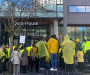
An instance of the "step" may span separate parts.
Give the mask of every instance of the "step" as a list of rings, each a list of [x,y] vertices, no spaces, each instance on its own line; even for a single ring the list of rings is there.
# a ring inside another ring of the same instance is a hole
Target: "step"
[[[90,73],[90,70],[84,70],[84,73]]]
[[[60,71],[56,71],[44,70],[38,70],[38,74],[49,75],[83,75],[83,73],[79,73],[71,72]]]
[[[84,70],[90,70],[90,65],[84,65]],[[76,65],[76,69],[78,69],[78,65]]]

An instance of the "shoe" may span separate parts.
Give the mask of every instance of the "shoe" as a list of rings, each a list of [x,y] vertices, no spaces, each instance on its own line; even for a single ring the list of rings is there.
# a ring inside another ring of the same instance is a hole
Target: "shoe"
[[[54,71],[54,68],[49,69],[52,71]]]
[[[15,75],[14,73],[13,75]]]
[[[45,70],[45,68],[42,68],[42,70]]]
[[[54,71],[57,71],[57,68],[55,68]]]

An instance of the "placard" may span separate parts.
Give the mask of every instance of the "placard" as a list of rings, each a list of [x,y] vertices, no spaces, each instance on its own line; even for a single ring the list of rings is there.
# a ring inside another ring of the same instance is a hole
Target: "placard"
[[[25,36],[20,36],[20,43],[25,43]]]

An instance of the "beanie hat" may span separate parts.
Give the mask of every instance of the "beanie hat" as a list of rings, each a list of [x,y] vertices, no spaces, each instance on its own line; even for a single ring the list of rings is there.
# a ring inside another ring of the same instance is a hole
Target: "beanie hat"
[[[76,39],[76,42],[80,42],[80,40],[78,39]]]

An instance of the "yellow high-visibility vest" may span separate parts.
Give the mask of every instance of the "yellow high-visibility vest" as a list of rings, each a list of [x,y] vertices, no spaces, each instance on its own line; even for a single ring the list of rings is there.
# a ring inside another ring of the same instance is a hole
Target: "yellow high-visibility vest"
[[[20,55],[22,55],[22,54],[24,50],[25,49],[21,49],[20,51]],[[21,59],[22,61],[22,56]]]
[[[10,58],[10,47],[8,50],[8,58]],[[13,51],[14,49],[14,48],[17,46],[13,46]]]
[[[29,47],[25,48],[28,50],[28,56],[30,56],[30,49],[33,47]]]

